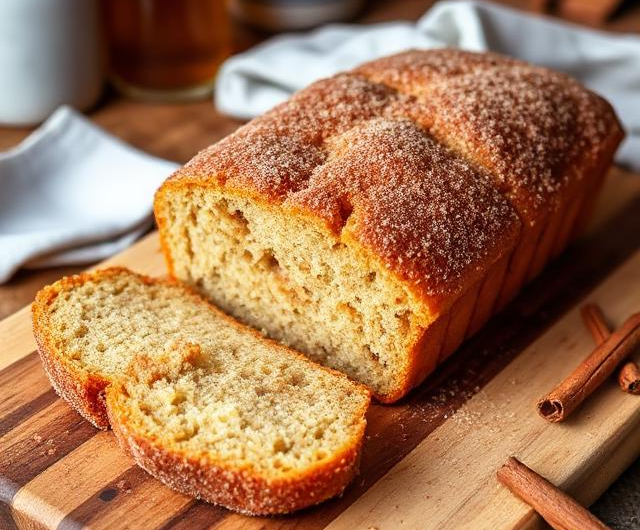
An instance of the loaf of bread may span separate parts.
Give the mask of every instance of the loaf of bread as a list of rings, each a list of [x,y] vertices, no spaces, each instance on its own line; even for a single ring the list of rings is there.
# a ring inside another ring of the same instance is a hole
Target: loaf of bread
[[[196,294],[178,283],[150,279],[123,269],[110,269],[66,278],[40,291],[33,306],[34,329],[42,362],[56,391],[87,419],[100,428],[112,426],[122,447],[147,471],[175,490],[246,513],[257,514],[285,513],[315,504],[340,493],[357,472],[366,422],[365,415],[370,399],[368,391],[342,374],[326,369],[285,347],[275,343],[218,311]]]
[[[623,133],[610,104],[564,75],[505,57],[454,50],[408,51],[315,83],[199,154],[168,179],[156,194],[155,213],[170,274],[190,284],[240,320],[369,386],[382,402],[392,402],[405,395],[505,304],[579,233],[585,223]]]

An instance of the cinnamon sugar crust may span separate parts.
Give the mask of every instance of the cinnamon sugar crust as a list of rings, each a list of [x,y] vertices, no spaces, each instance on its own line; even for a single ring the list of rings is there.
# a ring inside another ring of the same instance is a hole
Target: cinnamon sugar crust
[[[394,92],[387,87],[371,83],[360,77],[349,74],[340,74],[335,77],[319,81],[269,112],[251,122],[220,142],[206,149],[175,174],[174,178],[216,179],[218,183],[231,187],[251,190],[279,201],[284,200],[288,194],[303,188],[314,170],[326,162],[328,154],[323,142],[329,137],[341,133],[358,123],[381,115],[389,103],[396,99]]]
[[[393,88],[405,96],[394,105],[393,113],[409,116],[425,127],[436,138],[473,162],[487,169],[496,179],[498,187],[513,201],[524,222],[535,222],[541,209],[544,215],[560,205],[562,193],[574,182],[583,178],[585,174],[598,160],[609,136],[620,128],[610,105],[566,75],[492,53],[480,54],[466,51],[445,49],[425,52],[415,50],[368,63],[356,69],[358,74]]]

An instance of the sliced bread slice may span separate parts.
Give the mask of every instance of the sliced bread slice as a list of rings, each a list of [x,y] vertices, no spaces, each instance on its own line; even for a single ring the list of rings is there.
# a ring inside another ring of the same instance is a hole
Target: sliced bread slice
[[[242,512],[256,514],[285,513],[317,503],[340,493],[357,472],[366,422],[364,417],[370,400],[369,391],[339,373],[314,364],[296,352],[267,339],[225,315],[178,282],[151,279],[123,269],[109,269],[62,279],[39,293],[33,307],[34,329],[42,361],[56,391],[97,427],[108,428],[109,420],[122,446],[139,465],[174,489]]]
[[[241,362],[232,354],[221,356],[207,347],[188,344],[176,346],[175,350],[157,359],[141,357],[121,379],[107,389],[107,410],[120,444],[144,469],[170,487],[187,494],[249,514],[285,513],[320,502],[341,492],[356,473],[364,426],[363,418],[368,397],[326,373],[315,373],[299,363],[285,358],[277,351],[247,351],[246,362]]]

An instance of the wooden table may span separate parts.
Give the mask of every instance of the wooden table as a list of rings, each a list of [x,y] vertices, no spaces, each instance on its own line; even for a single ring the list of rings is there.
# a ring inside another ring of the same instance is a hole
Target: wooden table
[[[179,162],[185,162],[196,152],[233,131],[241,123],[218,113],[209,101],[186,104],[147,104],[126,100],[108,90],[103,98],[94,109],[89,112],[89,116],[108,131],[134,146],[152,154]],[[34,271],[21,270],[6,284],[0,287],[0,320],[30,302],[38,289],[63,275],[77,272],[86,266],[67,266]],[[362,19],[363,23],[397,19],[415,20],[432,4],[433,0],[402,0],[390,2],[379,0],[370,4]],[[621,13],[603,28],[612,30],[640,32],[640,3],[626,6]],[[16,129],[0,128],[0,150],[6,149],[18,143],[29,133],[30,129]],[[260,39],[262,35],[250,34],[244,30],[240,35],[239,49]],[[526,0],[506,0],[502,3],[524,8],[530,3]]]

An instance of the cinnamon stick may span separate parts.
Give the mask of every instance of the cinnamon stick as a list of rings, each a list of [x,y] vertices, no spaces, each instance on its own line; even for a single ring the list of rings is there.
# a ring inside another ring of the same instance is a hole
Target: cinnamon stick
[[[510,457],[497,473],[498,480],[519,498],[536,510],[551,527],[557,530],[611,530],[603,523],[571,497],[555,486],[550,482],[513,457]]]
[[[581,313],[584,323],[591,333],[593,338],[597,345],[599,345],[606,341],[611,334],[610,329],[605,319],[601,309],[597,304],[591,303],[584,305],[581,309]]]
[[[627,319],[623,325],[615,331],[600,345],[557,387],[537,403],[538,413],[544,418],[553,422],[561,422],[589,395],[608,377],[612,374],[615,369],[640,343],[640,313],[636,313]]]
[[[640,395],[640,367],[634,362],[629,362],[624,365],[620,371],[618,377],[618,382],[621,389],[626,392],[631,394]]]
[[[600,307],[596,304],[586,304],[581,311],[583,319],[587,327],[590,331],[596,344],[600,344],[606,340],[610,334],[609,328]],[[628,361],[621,369],[618,375],[618,382],[621,389],[628,393],[640,395],[640,367],[633,361]]]

